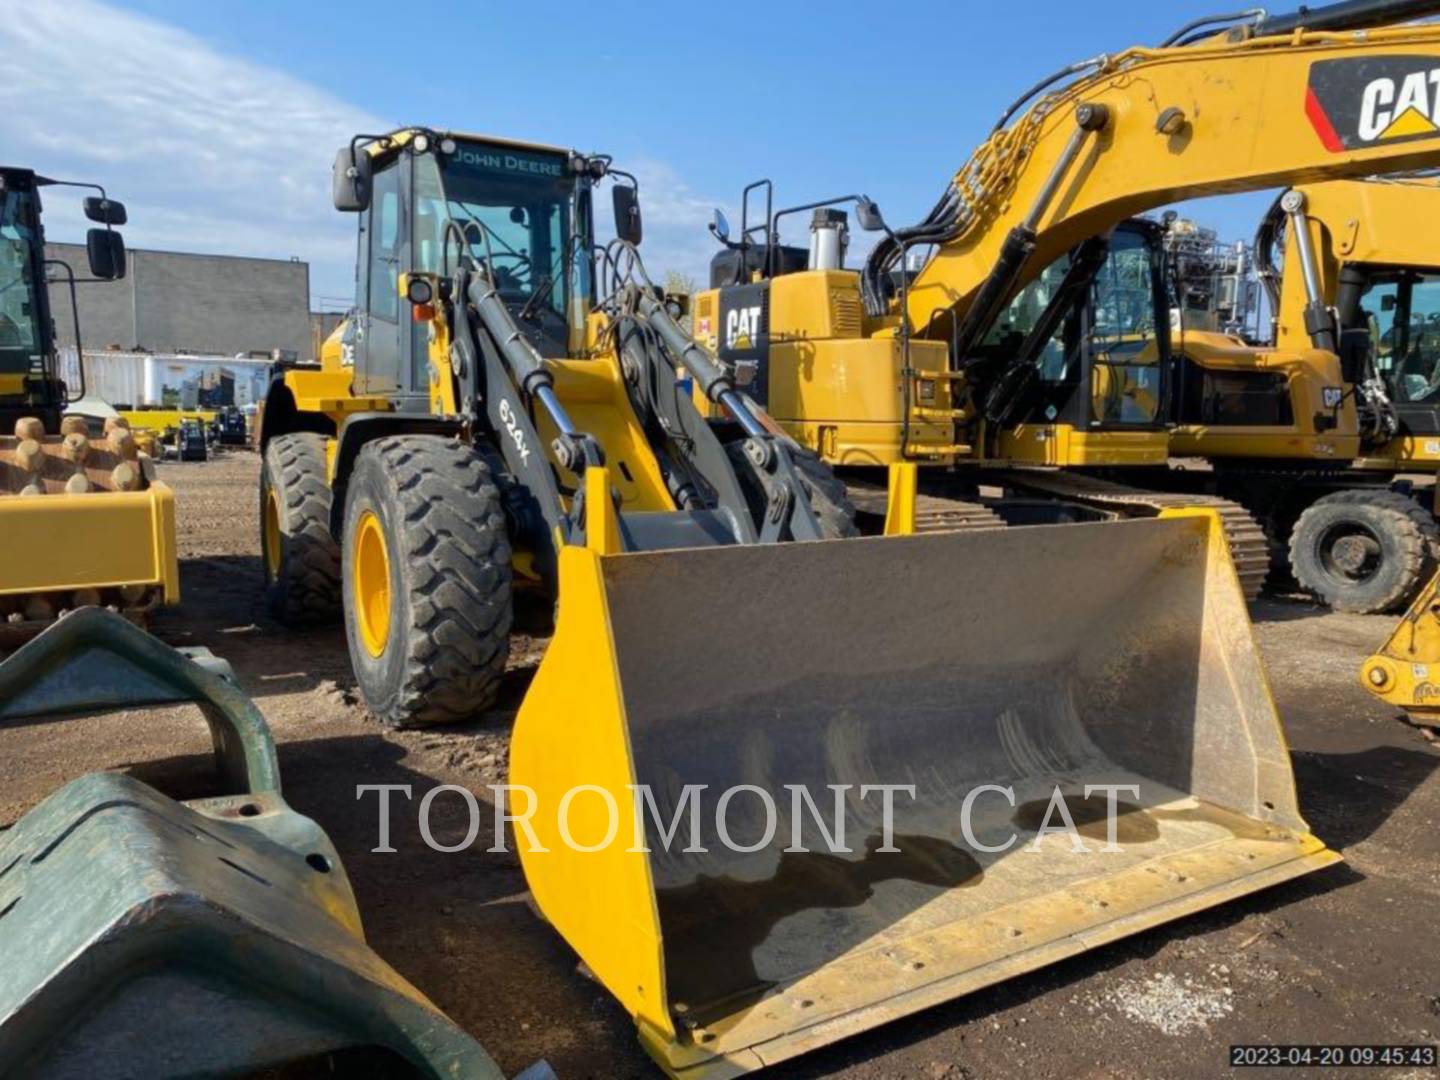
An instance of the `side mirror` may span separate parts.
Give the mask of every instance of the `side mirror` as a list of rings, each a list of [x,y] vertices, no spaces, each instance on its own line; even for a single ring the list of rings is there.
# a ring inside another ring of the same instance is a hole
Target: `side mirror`
[[[372,173],[372,162],[369,154],[357,147],[353,152],[350,145],[337,152],[332,173],[332,200],[336,209],[343,212],[361,212],[369,207],[371,195]]]
[[[87,219],[98,224],[113,226],[122,226],[127,224],[127,212],[124,204],[118,201],[96,196],[91,196],[84,199],[84,212]]]
[[[624,184],[616,184],[612,193],[616,233],[619,238],[635,245],[640,244],[643,233],[637,187]]]
[[[1397,298],[1394,294],[1384,295],[1381,299],[1381,309],[1385,312],[1391,312],[1395,310],[1397,306]]]
[[[877,205],[870,199],[862,197],[856,202],[856,213],[857,221],[864,231],[888,231],[882,215]]]
[[[717,208],[713,212],[713,217],[709,228],[712,234],[723,243],[729,241],[730,231],[728,220],[722,211]]]
[[[106,228],[94,228],[87,231],[87,253],[91,276],[103,280],[116,280],[124,278],[127,269],[125,244],[119,232]]]

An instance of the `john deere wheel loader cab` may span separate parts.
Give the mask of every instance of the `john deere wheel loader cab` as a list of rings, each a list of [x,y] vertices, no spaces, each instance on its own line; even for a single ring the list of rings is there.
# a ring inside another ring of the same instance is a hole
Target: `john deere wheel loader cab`
[[[263,409],[263,546],[273,610],[291,621],[343,610],[356,675],[371,711],[390,724],[430,724],[463,719],[486,709],[497,693],[516,598],[549,614],[559,589],[559,550],[585,542],[606,550],[653,550],[844,536],[853,531],[852,512],[828,471],[784,437],[679,330],[639,262],[640,215],[634,180],[601,157],[552,147],[408,129],[354,141],[336,165],[336,206],[359,215],[357,308],[318,368],[282,371]],[[623,231],[596,268],[593,191],[602,180],[614,181],[616,219]],[[679,362],[725,414],[712,428],[676,393]]]
[[[68,385],[62,376],[47,291],[47,276],[69,287],[77,358],[81,355],[76,284],[113,280],[125,274],[125,248],[116,227],[126,222],[125,208],[97,187],[51,180],[26,169],[0,167],[0,644],[35,633],[64,611],[93,603],[112,607],[137,620],[161,603],[179,602],[173,495],[156,477],[149,457],[141,453],[127,425],[115,418],[103,421],[69,413],[70,403],[84,397],[84,361],[76,364],[79,386]],[[76,185],[101,192],[85,199],[85,215],[99,225],[88,233],[89,277],[77,277],[73,266],[45,259],[41,190]]]

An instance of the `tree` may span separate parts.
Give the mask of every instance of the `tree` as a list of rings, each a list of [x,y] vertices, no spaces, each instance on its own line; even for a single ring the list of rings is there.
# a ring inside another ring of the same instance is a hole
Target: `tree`
[[[679,320],[679,324],[688,334],[691,330],[691,316],[689,308],[689,300],[700,291],[700,286],[696,279],[680,271],[672,269],[665,273],[663,287],[665,293],[685,297],[687,301],[685,305],[685,315]]]

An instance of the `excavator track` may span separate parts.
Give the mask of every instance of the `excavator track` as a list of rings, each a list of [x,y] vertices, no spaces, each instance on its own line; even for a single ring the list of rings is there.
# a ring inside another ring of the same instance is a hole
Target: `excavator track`
[[[1005,528],[1005,521],[988,507],[980,503],[956,498],[920,493],[916,499],[916,533],[929,533]],[[846,482],[847,493],[858,513],[884,519],[887,505],[887,491],[883,485],[847,477]]]
[[[1270,571],[1271,556],[1269,542],[1261,525],[1251,512],[1238,502],[1204,494],[1155,492],[1077,473],[1033,470],[1008,470],[991,476],[990,480],[1016,489],[1041,493],[1099,509],[1115,511],[1128,516],[1146,516],[1167,509],[1186,507],[1203,507],[1217,511],[1229,541],[1230,550],[1246,600],[1253,600],[1259,595]]]

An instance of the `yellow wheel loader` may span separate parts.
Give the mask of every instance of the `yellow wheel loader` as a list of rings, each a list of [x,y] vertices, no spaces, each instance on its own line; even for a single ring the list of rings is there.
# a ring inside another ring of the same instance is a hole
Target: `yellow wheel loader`
[[[1023,94],[957,174],[924,221],[892,230],[865,197],[774,210],[767,181],[747,188],[738,238],[721,219],[712,227],[727,246],[712,266],[712,290],[696,298],[694,329],[794,437],[841,471],[861,509],[876,509],[876,471],[895,462],[916,462],[930,519],[950,528],[964,506],[975,524],[1153,515],[1166,508],[1209,505],[1223,516],[1247,593],[1255,593],[1269,571],[1270,551],[1255,515],[1225,490],[1187,490],[1170,475],[1170,403],[1184,388],[1174,362],[1193,350],[1169,331],[1168,304],[1156,303],[1158,254],[1142,234],[1114,229],[1129,217],[1186,198],[1430,166],[1440,162],[1440,128],[1378,126],[1382,94],[1424,82],[1440,62],[1440,28],[1386,24],[1440,10],[1423,2],[1343,3],[1282,16],[1212,21],[1153,48],[1133,48],[1068,68]],[[1276,447],[1297,455],[1348,452],[1329,424],[1336,411],[1351,431],[1360,428],[1353,398],[1326,405],[1326,386],[1340,386],[1338,360],[1330,359],[1337,378],[1299,381],[1298,415]],[[862,227],[885,232],[858,274],[843,269],[840,208],[852,202]],[[810,250],[781,245],[779,222],[797,212],[813,212]],[[1211,413],[1185,422],[1213,434]],[[751,226],[750,195],[761,201],[760,224]]]
[[[495,699],[514,618],[554,619],[554,636],[517,712],[509,762],[515,839],[538,909],[634,1018],[647,1051],[672,1076],[725,1076],[752,1070],[1087,949],[1335,862],[1299,815],[1287,754],[1218,516],[1202,508],[1164,510],[1161,520],[915,534],[928,521],[912,464],[896,464],[884,537],[857,537],[843,489],[675,319],[672,304],[644,275],[636,185],[607,158],[547,146],[414,128],[357,139],[337,155],[335,205],[359,216],[357,307],[311,366],[280,371],[262,411],[264,550],[269,601],[282,619],[343,616],[357,680],[369,708],[387,724],[427,724],[476,716]],[[1085,837],[1106,844],[1106,798],[1095,785],[1119,785],[1114,845],[1086,855],[1045,828],[1049,798],[1068,795]],[[595,189],[612,181],[619,239],[594,245]],[[793,798],[798,790],[826,815],[823,828]]]
[[[546,616],[558,593],[558,558],[566,545],[644,551],[849,536],[853,513],[828,468],[783,436],[681,331],[638,260],[639,214],[634,181],[597,155],[409,129],[355,142],[337,173],[336,205],[360,214],[359,304],[315,369],[283,370],[268,394],[263,413],[262,545],[272,611],[287,622],[344,612],[357,679],[372,711],[389,724],[422,724],[463,719],[489,708],[504,667],[514,598]],[[594,262],[592,191],[603,177],[615,179],[617,219],[630,231]],[[675,393],[678,363],[729,419],[712,425]]]
[[[47,290],[49,276],[68,286],[74,313],[77,283],[117,279],[125,274],[125,248],[116,226],[125,224],[126,209],[97,186],[52,180],[25,169],[0,167],[0,647],[36,633],[65,611],[87,605],[105,605],[138,621],[159,604],[179,602],[179,586],[173,497],[123,421],[98,419],[70,413],[70,403],[84,398],[84,369],[77,313],[74,326],[79,386],[68,385],[62,374]],[[99,192],[84,199],[85,214],[99,226],[89,230],[87,244],[90,278],[77,278],[73,267],[45,257],[40,197],[43,189],[75,185]]]

